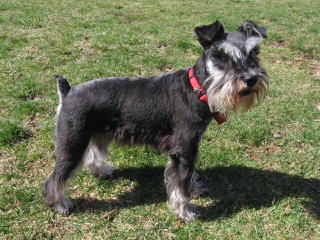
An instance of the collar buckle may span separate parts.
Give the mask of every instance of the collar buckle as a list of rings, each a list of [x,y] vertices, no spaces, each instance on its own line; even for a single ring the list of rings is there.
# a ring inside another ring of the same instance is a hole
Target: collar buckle
[[[197,86],[192,90],[198,95],[200,95],[202,92],[200,87],[198,86]]]

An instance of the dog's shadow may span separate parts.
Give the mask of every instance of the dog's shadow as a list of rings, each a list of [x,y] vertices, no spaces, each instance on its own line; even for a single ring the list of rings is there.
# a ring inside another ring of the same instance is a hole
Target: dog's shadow
[[[307,211],[315,217],[320,219],[320,181],[317,179],[307,179],[299,176],[286,174],[274,171],[269,171],[240,166],[233,166],[229,167],[216,167],[198,171],[201,178],[210,190],[208,196],[213,203],[203,209],[202,220],[206,221],[210,221],[218,218],[230,216],[244,209],[251,208],[257,209],[270,206],[285,198],[292,197],[303,198],[303,204]],[[94,211],[110,211],[114,209],[124,208],[139,205],[157,203],[167,201],[166,191],[163,182],[164,167],[146,167],[142,168],[133,168],[121,169],[117,171],[115,178],[125,178],[139,183],[132,190],[121,195],[116,199],[107,200],[85,199],[74,199],[77,206],[75,212]]]

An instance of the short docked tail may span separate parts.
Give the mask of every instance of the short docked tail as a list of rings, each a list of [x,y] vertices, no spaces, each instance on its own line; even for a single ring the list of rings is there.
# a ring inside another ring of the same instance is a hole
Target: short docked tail
[[[58,93],[61,100],[63,100],[63,99],[69,92],[71,88],[70,84],[68,83],[67,79],[66,79],[63,77],[59,75],[54,75],[53,78],[57,79]]]

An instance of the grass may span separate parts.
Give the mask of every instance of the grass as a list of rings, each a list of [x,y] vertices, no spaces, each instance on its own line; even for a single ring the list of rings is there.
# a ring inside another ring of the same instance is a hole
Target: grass
[[[84,0],[72,1],[11,0],[0,2],[0,115],[0,239],[233,239],[320,239],[320,233],[320,73],[320,39],[319,18],[320,6],[317,0],[251,1],[240,0],[220,1],[127,1]],[[245,114],[230,116],[229,121],[219,127],[213,122],[209,127],[201,143],[197,167],[201,177],[211,190],[209,196],[192,200],[203,208],[203,218],[190,223],[182,223],[173,216],[168,208],[162,177],[167,158],[157,155],[152,149],[120,147],[112,146],[111,159],[119,171],[112,181],[94,180],[85,169],[70,181],[67,193],[77,204],[75,212],[67,217],[57,215],[44,206],[40,190],[41,181],[48,176],[54,165],[54,148],[53,135],[55,112],[57,104],[56,84],[50,75],[59,74],[66,76],[73,85],[95,78],[110,76],[146,76],[179,69],[193,64],[201,50],[191,31],[195,26],[210,23],[219,18],[228,30],[234,30],[243,20],[250,19],[268,28],[269,36],[261,49],[261,59],[270,77],[270,90],[267,98],[259,107]]]

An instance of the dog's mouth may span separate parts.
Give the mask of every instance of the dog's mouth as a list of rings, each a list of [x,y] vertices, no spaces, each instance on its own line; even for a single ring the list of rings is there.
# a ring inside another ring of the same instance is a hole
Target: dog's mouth
[[[251,93],[250,89],[247,89],[240,91],[239,94],[240,97],[245,97],[250,95]]]

